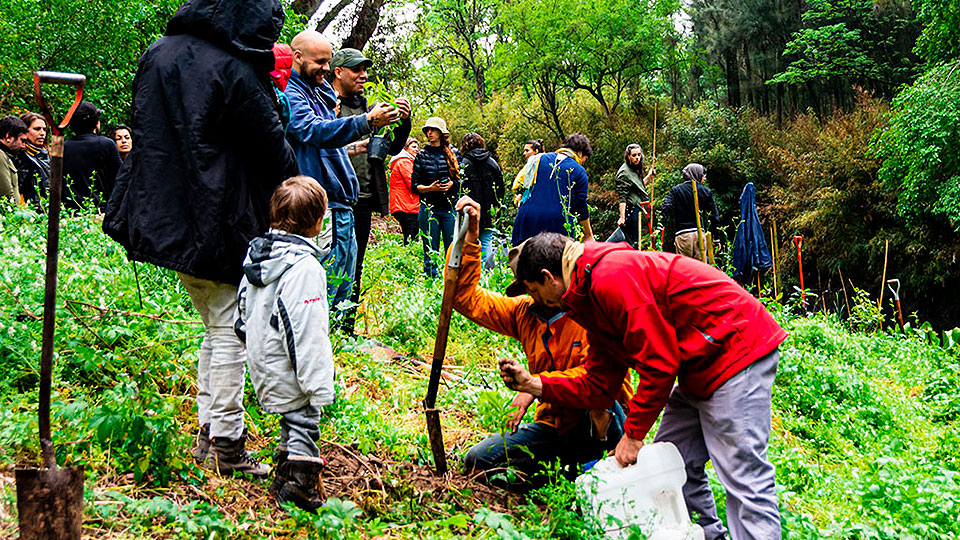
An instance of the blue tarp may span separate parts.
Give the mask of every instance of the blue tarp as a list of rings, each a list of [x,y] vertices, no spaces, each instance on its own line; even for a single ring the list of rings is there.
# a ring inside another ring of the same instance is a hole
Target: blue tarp
[[[733,266],[735,267],[734,278],[747,278],[754,271],[771,267],[772,263],[770,252],[765,239],[756,208],[755,199],[755,188],[753,183],[747,183],[740,198],[741,217],[733,249]]]

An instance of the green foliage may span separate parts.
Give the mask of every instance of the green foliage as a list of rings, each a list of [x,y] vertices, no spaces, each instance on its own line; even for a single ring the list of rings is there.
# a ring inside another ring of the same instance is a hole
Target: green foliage
[[[953,0],[914,0],[913,4],[918,12],[918,17],[925,25],[917,42],[916,51],[932,66],[944,62],[948,62],[960,58],[960,4]]]
[[[140,54],[154,41],[161,36],[168,20],[182,0],[145,1],[141,0],[1,0],[0,5],[0,67],[4,80],[0,85],[0,110],[19,113],[37,109],[32,93],[32,71],[41,70],[77,72],[87,76],[86,99],[93,101],[106,111],[104,124],[126,122],[131,99],[130,88]],[[54,110],[65,111],[66,93],[45,89],[55,95]]]
[[[666,53],[663,37],[674,33],[668,18],[679,6],[672,0],[639,3],[626,0],[565,0],[547,2],[542,0],[524,0],[504,3],[501,9],[501,21],[510,38],[499,52],[504,72],[529,87],[536,86],[545,109],[551,108],[547,102],[556,99],[557,84],[572,90],[582,90],[595,99],[607,116],[617,112],[625,92],[640,78],[652,73],[663,65]]]
[[[932,215],[949,220],[955,231],[960,230],[960,158],[955,150],[960,142],[960,64],[956,62],[932,69],[895,98],[888,127],[880,133],[872,148],[883,161],[879,175],[888,187],[898,191],[898,210],[912,226],[918,225]]]
[[[668,158],[674,167],[660,169],[660,177],[656,191],[665,196],[670,187],[684,181],[680,172],[687,163],[700,163],[707,168],[707,184],[714,193],[714,198],[722,217],[729,219],[739,215],[739,197],[744,185],[749,181],[757,184],[758,193],[769,184],[768,175],[757,158],[751,145],[751,135],[744,117],[731,110],[705,101],[690,109],[685,108],[670,115],[666,121],[665,129],[672,138]]]
[[[841,80],[882,87],[889,90],[913,79],[915,60],[908,49],[901,52],[897,46],[901,35],[915,33],[916,21],[911,9],[902,9],[895,3],[879,6],[872,0],[845,0],[841,1],[813,0],[802,16],[804,27],[797,31],[784,50],[784,55],[795,58],[784,71],[771,79],[771,83],[801,84],[813,80],[832,82]]]

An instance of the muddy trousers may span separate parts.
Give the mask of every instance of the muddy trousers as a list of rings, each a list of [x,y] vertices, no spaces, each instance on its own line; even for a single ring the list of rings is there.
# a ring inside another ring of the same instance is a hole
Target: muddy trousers
[[[198,388],[197,397],[198,419],[201,426],[210,424],[210,437],[233,439],[239,439],[244,431],[242,398],[245,376],[246,350],[234,331],[237,303],[237,286],[196,278],[183,273],[177,273],[187,291],[204,324],[205,330],[198,358],[197,379]]]
[[[675,386],[667,403],[655,441],[667,441],[676,445],[684,460],[687,477],[683,492],[689,512],[700,516],[698,523],[703,527],[706,540],[722,539],[725,533],[704,469],[707,460],[711,462],[726,492],[726,511],[729,530],[733,540],[780,540],[781,526],[774,477],[774,467],[767,457],[771,419],[771,393],[779,358],[778,349],[761,358],[726,382],[708,399],[696,399]]]

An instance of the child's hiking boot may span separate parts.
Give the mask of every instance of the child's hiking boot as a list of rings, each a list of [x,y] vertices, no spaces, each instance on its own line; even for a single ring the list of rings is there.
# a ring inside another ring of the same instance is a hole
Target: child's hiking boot
[[[273,457],[273,469],[274,479],[268,491],[270,495],[276,498],[279,490],[287,480],[287,478],[284,472],[287,469],[283,466],[288,460],[289,454],[286,447],[278,446],[275,450]]]
[[[322,470],[326,465],[326,461],[321,458],[291,455],[278,470],[275,485],[279,485],[274,495],[278,502],[290,502],[302,509],[314,513],[325,501],[325,496],[320,475]]]
[[[234,472],[249,474],[256,477],[267,477],[270,470],[269,466],[260,462],[249,454],[245,448],[245,442],[247,438],[247,433],[245,429],[240,438],[236,439],[216,438],[211,439],[210,451],[205,462],[205,466],[221,475],[228,475]]]
[[[197,464],[202,464],[208,455],[211,442],[209,435],[209,430],[210,424],[205,424],[198,429],[198,430],[192,450],[192,454]]]

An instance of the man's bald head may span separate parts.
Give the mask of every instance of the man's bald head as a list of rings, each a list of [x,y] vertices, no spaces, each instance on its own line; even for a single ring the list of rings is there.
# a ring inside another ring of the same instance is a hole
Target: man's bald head
[[[321,85],[325,76],[330,70],[329,62],[332,56],[332,47],[329,41],[321,33],[314,30],[306,30],[296,35],[290,43],[293,50],[293,70],[310,85],[317,86]]]

